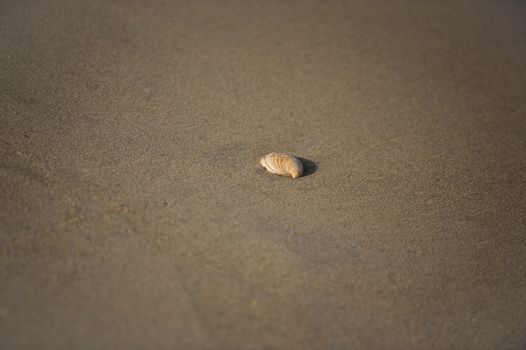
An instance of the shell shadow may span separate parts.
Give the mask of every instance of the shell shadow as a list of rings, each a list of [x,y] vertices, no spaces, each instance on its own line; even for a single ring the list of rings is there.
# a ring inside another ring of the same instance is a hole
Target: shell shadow
[[[318,167],[317,163],[316,163],[313,161],[305,158],[299,157],[297,157],[301,162],[303,166],[304,169],[302,177],[303,176],[308,176],[313,174],[317,171]]]

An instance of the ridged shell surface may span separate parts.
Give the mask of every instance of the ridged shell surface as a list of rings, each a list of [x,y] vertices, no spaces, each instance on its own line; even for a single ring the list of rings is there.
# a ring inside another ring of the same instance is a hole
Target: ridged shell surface
[[[303,172],[303,166],[300,160],[292,154],[280,153],[273,152],[266,155],[261,158],[260,163],[261,166],[271,173],[278,175],[284,176],[288,176],[294,178],[300,177]]]

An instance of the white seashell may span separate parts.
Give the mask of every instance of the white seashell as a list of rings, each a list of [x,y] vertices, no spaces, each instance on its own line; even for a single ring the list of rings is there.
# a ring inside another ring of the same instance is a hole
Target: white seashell
[[[278,153],[273,152],[266,155],[261,158],[260,163],[261,166],[271,173],[283,176],[289,176],[293,178],[297,178],[301,176],[303,172],[303,166],[300,160],[292,154]]]

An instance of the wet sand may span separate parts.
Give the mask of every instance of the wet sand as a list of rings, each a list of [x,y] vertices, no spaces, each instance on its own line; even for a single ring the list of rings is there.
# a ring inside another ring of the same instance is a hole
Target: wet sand
[[[140,1],[0,1],[0,349],[524,349],[526,343],[526,6],[521,1],[309,1],[141,2]],[[309,161],[307,176],[294,180],[266,174],[258,165],[259,156],[272,151],[293,152]]]

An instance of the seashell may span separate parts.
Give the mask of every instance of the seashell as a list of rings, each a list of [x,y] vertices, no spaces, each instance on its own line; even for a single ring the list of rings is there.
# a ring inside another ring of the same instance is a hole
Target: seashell
[[[269,172],[278,175],[285,176],[289,176],[293,178],[297,178],[301,176],[303,172],[303,166],[300,160],[292,154],[280,153],[273,152],[268,154],[264,156],[260,159],[260,165],[264,168]]]

